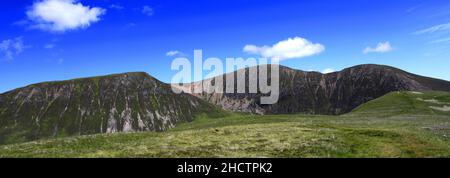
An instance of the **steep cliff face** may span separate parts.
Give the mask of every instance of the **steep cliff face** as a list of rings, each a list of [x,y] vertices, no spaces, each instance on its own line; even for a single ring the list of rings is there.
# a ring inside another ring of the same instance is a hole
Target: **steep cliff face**
[[[450,91],[450,82],[414,75],[398,69],[386,66],[376,65],[360,65],[337,72],[328,74],[324,74],[316,72],[306,72],[280,66],[280,93],[278,103],[271,105],[261,105],[259,101],[261,94],[228,94],[214,93],[210,94],[204,93],[194,95],[213,104],[218,105],[227,110],[265,114],[311,113],[312,114],[342,114],[350,111],[361,104],[384,95],[393,91],[402,91],[406,90],[413,91],[438,90],[445,91]],[[195,88],[200,86],[198,82],[189,85],[190,88]],[[205,80],[207,84],[214,80],[209,79]],[[248,69],[242,69],[246,71],[248,81]]]
[[[122,74],[57,82],[41,83],[14,90],[0,95],[0,143],[24,141],[42,138],[103,133],[149,131],[163,131],[173,127],[178,123],[184,121],[191,121],[196,113],[213,106],[191,95],[173,93],[169,85],[163,83],[144,73],[127,73]]]

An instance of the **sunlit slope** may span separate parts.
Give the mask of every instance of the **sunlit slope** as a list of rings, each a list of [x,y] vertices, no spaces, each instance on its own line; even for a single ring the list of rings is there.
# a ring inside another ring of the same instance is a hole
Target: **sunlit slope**
[[[407,115],[450,115],[450,93],[444,92],[428,91],[430,92],[393,92],[364,104],[358,107],[349,114],[352,115],[370,115],[383,116],[398,115],[402,114]]]
[[[198,116],[192,123],[182,123],[178,127],[162,133],[147,132],[141,133],[128,133],[106,134],[47,140],[18,144],[0,146],[0,157],[450,157],[450,116],[447,110],[450,93],[438,92],[394,92],[359,107],[353,112],[346,115],[338,116],[298,115],[269,115],[265,116],[241,114],[232,114],[225,117],[213,118],[206,115]]]

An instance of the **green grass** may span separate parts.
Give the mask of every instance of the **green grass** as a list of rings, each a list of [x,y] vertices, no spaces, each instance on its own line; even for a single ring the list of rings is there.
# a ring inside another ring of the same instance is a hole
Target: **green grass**
[[[450,102],[450,94],[442,92],[427,92],[422,94],[409,92],[395,92],[360,106],[351,113],[341,116],[295,115],[269,115],[263,116],[234,113],[215,118],[207,115],[201,115],[192,122],[182,124],[166,132],[124,133],[106,135],[95,135],[55,139],[0,146],[0,157],[450,157],[450,111],[435,110],[431,107],[442,108]]]
[[[351,114],[366,114],[364,115],[372,114],[385,117],[387,116],[403,114],[410,115],[414,114],[417,115],[435,115],[437,114],[450,116],[450,112],[445,112],[430,108],[430,107],[442,107],[446,105],[450,107],[450,94],[447,92],[429,91],[431,92],[395,92],[391,93],[367,103],[362,105],[354,110]]]

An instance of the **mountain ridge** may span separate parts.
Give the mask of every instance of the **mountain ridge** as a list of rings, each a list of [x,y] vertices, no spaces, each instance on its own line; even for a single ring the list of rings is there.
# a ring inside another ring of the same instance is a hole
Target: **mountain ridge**
[[[359,105],[393,91],[425,91],[429,90],[450,91],[450,82],[443,80],[420,76],[415,74],[409,73],[400,69],[384,65],[364,64],[344,69],[340,71],[327,74],[323,74],[318,72],[310,72],[298,70],[283,66],[279,67],[280,75],[280,95],[279,102],[273,105],[264,105],[258,104],[261,93],[254,94],[248,93],[248,87],[245,94],[201,93],[194,95],[207,101],[213,104],[218,105],[227,110],[233,111],[248,112],[260,114],[281,114],[298,113],[321,114],[342,114],[350,111]],[[199,82],[189,83],[186,87],[192,90],[201,86]],[[222,75],[225,84],[226,76],[234,74],[234,80],[236,80],[236,72],[226,74]],[[214,82],[214,78],[202,81],[208,85]],[[239,69],[246,72],[246,81],[248,81],[248,74],[249,68]]]
[[[46,81],[29,84],[22,87],[15,88],[7,91],[5,91],[2,93],[0,93],[0,95],[8,93],[13,91],[18,90],[29,87],[32,87],[36,85],[47,84],[54,84],[58,83],[75,81],[88,80],[98,78],[113,77],[117,76],[130,75],[144,75],[148,77],[152,78],[162,83],[165,83],[152,76],[146,72],[142,71],[135,71],[133,72],[128,72],[114,73],[102,75],[92,76],[82,77],[69,79],[55,80]]]
[[[0,144],[20,142],[45,138],[104,133],[152,131],[164,131],[174,127],[181,122],[190,122],[199,114],[213,114],[220,115],[225,110],[261,114],[289,114],[298,113],[336,115],[347,113],[358,106],[393,91],[418,91],[435,90],[450,91],[450,82],[417,75],[389,66],[376,65],[370,64],[347,68],[341,71],[327,74],[316,72],[307,72],[280,66],[280,95],[278,103],[271,105],[261,105],[258,101],[262,94],[218,94],[214,93],[210,94],[175,94],[172,90],[170,84],[164,83],[144,72],[131,72],[67,80],[38,83],[19,88],[0,94]],[[189,87],[195,87],[195,83],[191,83]],[[212,78],[204,81],[211,82]],[[250,70],[246,68],[240,70]]]
[[[176,94],[172,92],[170,85],[161,82],[145,73],[135,73],[111,74],[104,76],[61,81],[38,83],[10,91],[0,95],[0,143],[8,142],[15,139],[33,140],[42,138],[103,133],[148,131],[162,131],[172,128],[180,122],[187,122],[192,121],[197,113],[210,110],[215,111],[213,106],[199,99],[187,94]]]

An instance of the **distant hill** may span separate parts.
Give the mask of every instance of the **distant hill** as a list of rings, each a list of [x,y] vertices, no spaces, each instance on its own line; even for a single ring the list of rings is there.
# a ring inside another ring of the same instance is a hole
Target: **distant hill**
[[[114,75],[36,84],[14,90],[0,95],[0,143],[20,142],[42,138],[105,133],[147,131],[163,131],[173,127],[180,122],[192,121],[195,114],[203,111],[212,112],[220,112],[213,106],[197,98],[187,94],[173,94],[170,85],[161,82],[145,73],[125,73]]]
[[[359,106],[352,111],[349,115],[355,115],[362,116],[360,115],[373,116],[386,116],[384,117],[395,115],[445,115],[450,116],[450,92],[440,92],[434,91],[422,92],[418,92],[412,91],[408,92],[392,92],[383,96],[368,102]]]
[[[450,82],[442,80],[415,75],[393,67],[369,64],[367,65],[360,65],[345,69],[341,71],[327,74],[315,72],[307,72],[280,66],[280,95],[278,103],[271,105],[261,105],[259,101],[261,94],[224,94],[216,93],[208,94],[204,93],[195,95],[211,103],[218,105],[227,110],[233,111],[248,112],[264,114],[283,114],[298,113],[321,114],[342,114],[347,113],[362,104],[394,91],[450,91]],[[188,87],[194,88],[199,86],[199,82],[193,83]],[[215,81],[213,79],[206,79],[206,83]],[[248,72],[249,68],[245,68],[246,72],[248,81]],[[225,75],[230,75],[234,73],[224,74],[224,80],[226,79]]]

